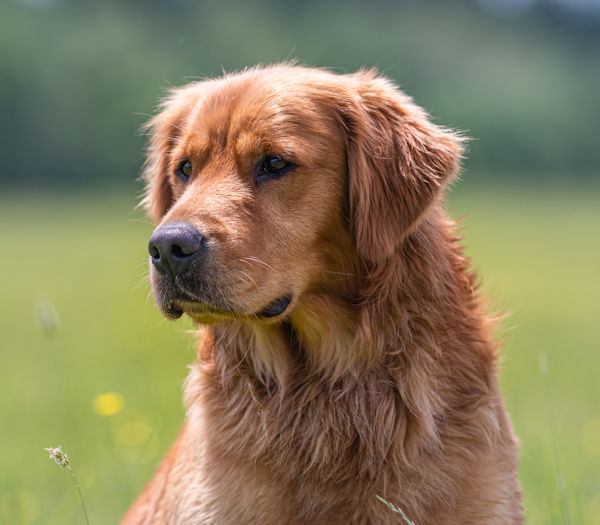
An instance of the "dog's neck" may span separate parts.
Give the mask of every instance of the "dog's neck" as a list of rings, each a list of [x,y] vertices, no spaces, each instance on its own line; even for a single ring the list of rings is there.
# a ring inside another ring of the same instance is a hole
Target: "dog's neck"
[[[364,352],[357,351],[356,345],[360,343],[356,339],[359,322],[359,308],[336,294],[328,296],[321,292],[304,298],[305,307],[299,308],[288,318],[277,323],[261,324],[251,320],[226,321],[210,327],[203,332],[200,356],[201,361],[210,362],[224,374],[247,374],[263,384],[270,390],[285,390],[292,377],[301,373],[311,377],[319,376],[323,381],[334,383],[347,374],[355,375],[367,366]]]

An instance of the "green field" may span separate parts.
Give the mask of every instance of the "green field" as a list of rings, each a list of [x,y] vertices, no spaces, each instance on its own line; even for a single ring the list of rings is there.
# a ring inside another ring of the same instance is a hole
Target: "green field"
[[[3,249],[0,261],[0,393],[0,524],[85,524],[76,490],[69,475],[50,461],[42,448],[61,444],[69,454],[79,478],[92,525],[115,523],[149,478],[182,422],[181,386],[194,353],[189,321],[165,322],[155,309],[146,279],[146,242],[152,228],[139,212],[132,212],[136,200],[115,194],[26,196],[6,194],[0,195],[0,237]],[[504,393],[522,446],[520,476],[525,492],[529,524],[577,523],[600,524],[600,187],[541,189],[514,185],[510,187],[455,188],[449,203],[454,217],[463,217],[465,243],[495,308],[508,314],[499,335],[505,340],[501,375]],[[548,374],[542,375],[539,362],[541,353],[546,355]]]

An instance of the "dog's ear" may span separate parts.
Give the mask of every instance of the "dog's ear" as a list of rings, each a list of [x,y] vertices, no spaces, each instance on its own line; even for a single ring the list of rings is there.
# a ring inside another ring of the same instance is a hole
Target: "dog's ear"
[[[157,224],[170,208],[174,202],[172,189],[170,184],[168,171],[169,163],[169,156],[174,144],[178,141],[181,134],[182,127],[181,123],[188,109],[188,100],[186,88],[172,91],[160,104],[158,113],[147,123],[143,126],[142,130],[149,138],[146,159],[142,176],[145,183],[145,191],[141,204]]]
[[[350,212],[358,252],[365,260],[376,262],[383,261],[392,255],[403,238],[416,226],[428,207],[434,203],[443,186],[457,174],[462,151],[462,139],[457,135],[430,122],[426,113],[388,81],[368,71],[355,74],[358,95],[344,105],[342,119],[345,129],[348,164]]]

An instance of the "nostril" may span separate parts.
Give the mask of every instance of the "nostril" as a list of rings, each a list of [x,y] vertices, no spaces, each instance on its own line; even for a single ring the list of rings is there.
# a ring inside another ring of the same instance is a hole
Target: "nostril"
[[[149,248],[149,252],[152,258],[156,259],[160,259],[160,253],[158,249],[154,246],[150,246]]]
[[[178,259],[183,259],[190,258],[196,255],[205,244],[205,238],[196,232],[185,232],[169,246],[169,256]]]
[[[196,250],[190,249],[192,250],[187,250],[191,253],[186,253],[182,247],[178,245],[174,244],[171,248],[171,253],[174,257],[179,258],[184,258],[195,253]]]

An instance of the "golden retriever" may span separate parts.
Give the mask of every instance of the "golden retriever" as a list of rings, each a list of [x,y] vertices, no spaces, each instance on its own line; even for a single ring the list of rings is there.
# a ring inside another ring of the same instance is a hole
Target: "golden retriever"
[[[497,383],[497,345],[468,261],[461,249],[455,223],[448,219],[441,205],[444,188],[456,175],[462,151],[460,136],[429,121],[427,114],[391,83],[370,70],[342,76],[322,70],[282,64],[194,83],[172,91],[148,126],[151,136],[145,174],[147,183],[146,208],[158,225],[149,242],[152,287],[157,304],[166,317],[177,318],[185,313],[201,326],[198,357],[185,386],[186,419],[181,433],[152,480],[124,518],[123,524],[405,524],[405,518],[375,498],[380,496],[403,511],[416,525],[523,523],[520,489],[517,480],[516,442]]]

